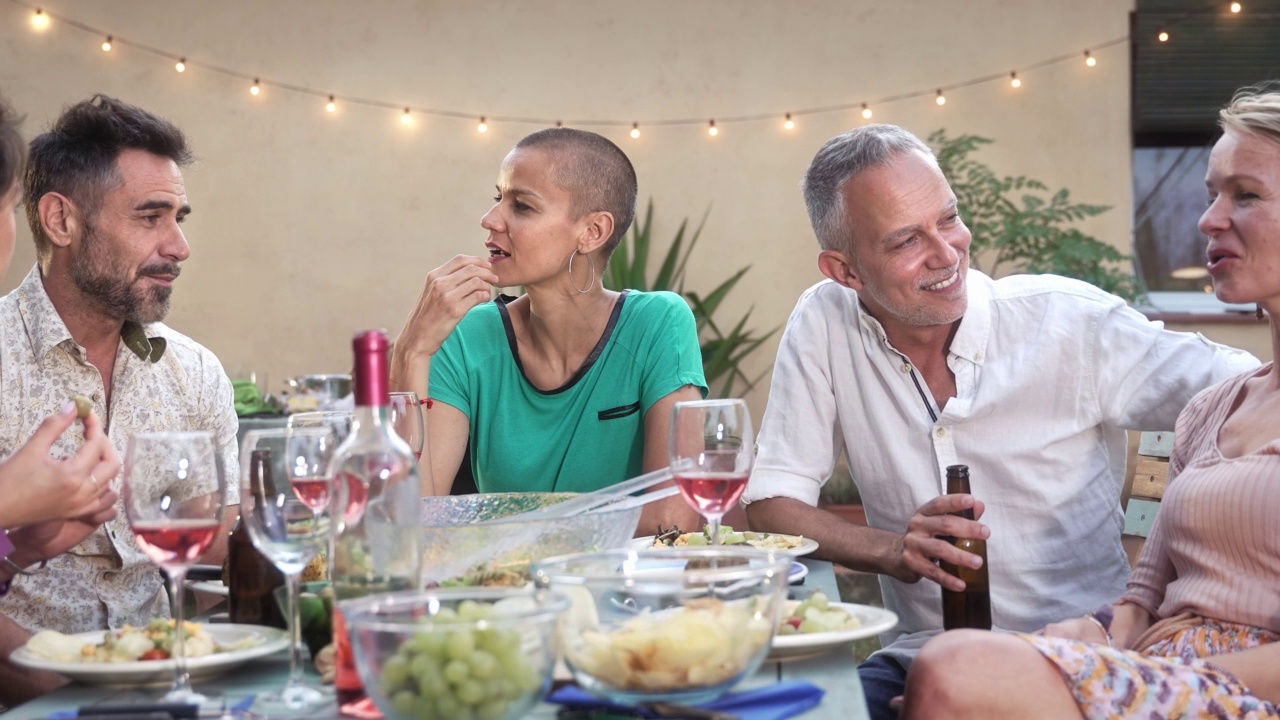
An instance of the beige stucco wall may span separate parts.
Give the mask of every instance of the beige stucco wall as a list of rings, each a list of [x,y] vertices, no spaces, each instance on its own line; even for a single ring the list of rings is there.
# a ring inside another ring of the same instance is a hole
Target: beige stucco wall
[[[776,112],[862,101],[1002,73],[1127,34],[1130,2],[1111,0],[911,0],[898,2],[699,0],[516,0],[339,2],[335,0],[173,2],[157,0],[51,0],[45,7],[123,37],[265,78],[392,102],[496,115],[645,121]],[[373,325],[397,330],[427,271],[457,253],[483,253],[479,218],[489,206],[497,165],[510,146],[537,125],[495,122],[487,135],[477,134],[474,120],[423,118],[406,131],[394,111],[345,105],[332,116],[322,112],[322,100],[272,88],[252,99],[245,82],[194,68],[179,76],[169,62],[122,46],[104,55],[98,38],[59,23],[42,33],[32,32],[27,11],[0,2],[0,91],[29,116],[24,131],[34,135],[67,104],[101,90],[174,119],[188,132],[201,161],[186,174],[193,214],[185,227],[194,251],[176,291],[171,323],[214,349],[231,373],[252,369],[269,374],[273,387],[287,374],[344,370],[352,330]],[[800,291],[820,278],[798,187],[800,176],[822,141],[862,120],[851,110],[801,117],[796,131],[785,132],[777,120],[721,125],[722,135],[710,140],[703,127],[647,127],[637,142],[622,127],[604,130],[630,154],[640,175],[642,200],[655,201],[657,237],[669,238],[682,217],[711,212],[691,269],[691,288],[706,290],[744,263],[754,267],[724,310],[734,318],[754,304],[758,328],[782,325]],[[940,127],[996,139],[979,157],[1003,173],[1031,175],[1089,202],[1113,204],[1115,210],[1087,224],[1087,230],[1128,249],[1131,211],[1128,118],[1128,46],[1100,49],[1093,70],[1076,60],[1020,73],[1026,84],[1016,92],[1003,80],[951,91],[942,109],[929,97],[875,107],[877,120],[901,124],[923,135]],[[25,230],[3,292],[17,284],[34,259]],[[757,374],[770,368],[777,339],[750,363]],[[766,384],[751,397],[762,410]]]

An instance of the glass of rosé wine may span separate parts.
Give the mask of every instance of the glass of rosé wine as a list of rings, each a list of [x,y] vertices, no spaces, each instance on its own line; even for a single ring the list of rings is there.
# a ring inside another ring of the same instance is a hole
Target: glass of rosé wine
[[[287,594],[287,613],[291,637],[289,678],[282,689],[261,694],[258,698],[265,707],[290,711],[303,709],[332,699],[332,694],[323,692],[305,682],[300,658],[300,616],[299,593],[301,572],[329,545],[334,526],[332,514],[342,503],[341,498],[332,498],[334,487],[332,459],[338,443],[335,434],[327,427],[258,430],[245,433],[240,452],[240,516],[256,549],[281,571],[286,578]]]
[[[674,408],[670,428],[670,453],[671,469],[681,494],[689,505],[707,519],[712,545],[719,545],[720,519],[736,504],[745,489],[754,462],[754,440],[750,412],[742,399],[711,399],[677,403]]]
[[[227,492],[226,481],[213,435],[207,432],[164,432],[138,434],[131,437],[128,444],[122,477],[122,499],[126,515],[137,545],[156,564],[167,572],[176,616],[173,638],[174,679],[164,701],[197,704],[207,699],[192,689],[187,669],[183,646],[186,633],[182,590],[188,569],[213,544],[221,529]]]

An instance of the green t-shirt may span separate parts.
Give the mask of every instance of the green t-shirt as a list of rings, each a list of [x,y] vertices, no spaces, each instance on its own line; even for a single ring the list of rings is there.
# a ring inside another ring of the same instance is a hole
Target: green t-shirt
[[[562,387],[546,392],[535,388],[524,376],[508,311],[501,299],[470,310],[431,361],[430,397],[459,409],[469,417],[472,468],[480,492],[593,491],[642,473],[645,415],[653,404],[686,384],[699,387],[705,397],[707,391],[694,318],[684,299],[671,292],[624,291],[618,298],[604,333],[578,372]]]

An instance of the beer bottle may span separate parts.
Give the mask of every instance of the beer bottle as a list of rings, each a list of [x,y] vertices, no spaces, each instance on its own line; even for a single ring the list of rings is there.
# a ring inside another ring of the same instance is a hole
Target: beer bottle
[[[992,625],[990,605],[989,580],[985,540],[978,539],[946,537],[957,548],[982,557],[983,565],[977,569],[940,561],[940,567],[946,572],[963,580],[967,587],[962,591],[958,592],[942,587],[943,621],[945,629],[967,628],[990,629]],[[970,494],[969,471],[967,464],[947,466],[947,494]],[[973,509],[965,509],[952,514],[970,520],[975,520]]]
[[[285,581],[283,573],[253,545],[246,522],[242,518],[237,520],[228,542],[229,618],[231,622],[264,625],[287,629],[287,622],[274,595],[275,588],[282,587]],[[255,481],[250,483],[256,503],[265,504],[264,489],[273,487],[270,476],[270,449],[252,450],[249,471]]]

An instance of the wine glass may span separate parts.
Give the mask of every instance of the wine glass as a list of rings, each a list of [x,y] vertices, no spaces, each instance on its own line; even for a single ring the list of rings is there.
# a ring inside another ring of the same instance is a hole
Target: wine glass
[[[300,619],[299,598],[300,576],[307,565],[328,546],[333,527],[330,498],[334,486],[331,462],[337,443],[334,433],[328,428],[286,428],[246,432],[241,449],[241,522],[245,523],[254,546],[285,575],[287,586],[287,613],[291,635],[289,679],[282,690],[265,693],[258,698],[268,706],[280,705],[289,710],[298,710],[328,700],[331,696],[305,683],[300,662]]]
[[[416,393],[411,391],[389,393],[392,426],[395,431],[409,446],[420,461],[425,443],[425,420],[423,414],[422,406]]]
[[[163,699],[167,702],[200,703],[208,699],[191,689],[183,647],[185,632],[182,590],[188,569],[213,543],[220,530],[224,513],[226,481],[220,465],[213,435],[207,432],[164,432],[137,434],[129,439],[122,482],[122,498],[127,518],[138,546],[154,562],[167,572],[176,616],[171,654],[175,662],[173,685]]]
[[[674,408],[670,428],[670,462],[676,484],[687,503],[707,519],[710,526],[711,545],[719,545],[720,518],[739,500],[744,490],[754,461],[754,442],[750,412],[742,399],[712,399],[677,403]]]
[[[341,445],[357,428],[354,412],[349,410],[315,411],[291,414],[288,418],[287,427],[291,429],[316,428],[326,429],[332,432],[337,445]],[[337,494],[345,492],[345,497],[335,497],[331,499],[342,503],[347,509],[334,532],[341,532],[342,526],[355,524],[363,512],[367,495],[367,489],[359,479],[353,476],[346,476],[345,488],[339,487]]]

